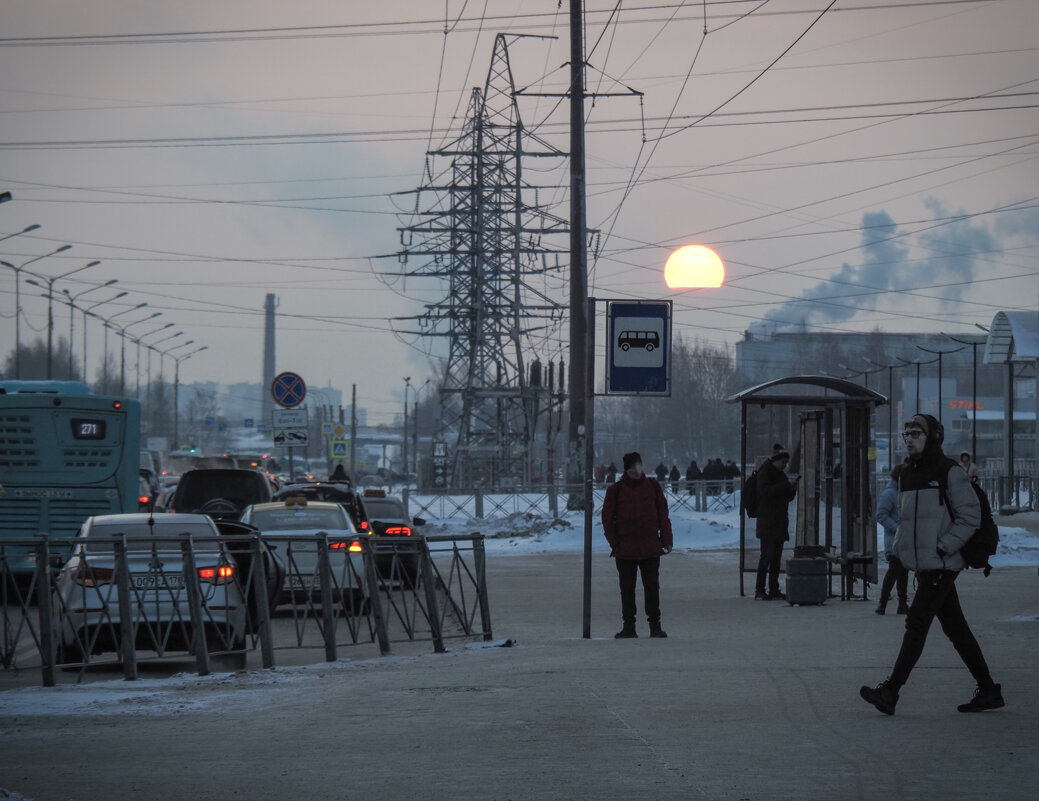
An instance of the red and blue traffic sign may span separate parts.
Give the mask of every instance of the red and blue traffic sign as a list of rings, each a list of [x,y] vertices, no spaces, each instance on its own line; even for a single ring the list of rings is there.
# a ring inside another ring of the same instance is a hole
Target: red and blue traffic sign
[[[271,386],[271,393],[276,403],[285,408],[292,408],[302,403],[306,394],[306,386],[304,380],[298,375],[292,372],[284,372],[275,377]]]

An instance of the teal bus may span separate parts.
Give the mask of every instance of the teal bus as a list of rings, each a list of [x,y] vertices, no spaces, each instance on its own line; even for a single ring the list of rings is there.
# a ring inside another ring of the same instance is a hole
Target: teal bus
[[[140,408],[138,400],[93,394],[85,384],[71,381],[32,381],[0,380],[0,568],[18,578],[28,578],[36,568],[34,548],[5,544],[5,540],[31,538],[43,532],[53,540],[73,538],[86,518],[93,515],[136,512],[139,504]]]

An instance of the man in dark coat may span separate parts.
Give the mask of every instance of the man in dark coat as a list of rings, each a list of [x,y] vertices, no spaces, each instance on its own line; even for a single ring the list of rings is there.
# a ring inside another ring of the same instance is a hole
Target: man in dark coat
[[[623,456],[624,475],[607,489],[602,509],[602,522],[605,536],[611,547],[618,571],[621,595],[623,628],[615,638],[637,638],[635,624],[637,611],[635,597],[637,577],[641,572],[646,612],[652,638],[667,638],[660,623],[659,578],[660,556],[673,550],[673,536],[666,500],[661,486],[645,475],[640,454],[633,452]]]
[[[796,476],[787,477],[786,471],[791,455],[784,449],[774,450],[770,459],[763,463],[755,477],[758,501],[758,514],[756,520],[756,535],[760,541],[760,554],[757,572],[755,594],[755,600],[783,600],[787,597],[779,589],[779,572],[784,544],[789,538],[788,504],[796,496]],[[768,579],[768,591],[766,594],[766,574]]]
[[[667,479],[668,473],[668,469],[665,464],[661,461],[655,469],[655,473],[659,482],[663,482]]]
[[[702,473],[695,460],[693,460],[686,472],[686,479],[688,483],[689,494],[692,495],[695,493],[695,488],[694,484],[702,479]]]

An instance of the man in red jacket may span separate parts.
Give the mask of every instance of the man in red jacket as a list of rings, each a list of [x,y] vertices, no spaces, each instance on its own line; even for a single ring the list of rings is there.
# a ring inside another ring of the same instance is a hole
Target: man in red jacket
[[[666,501],[660,484],[647,477],[644,472],[641,457],[636,451],[623,456],[624,473],[620,480],[608,487],[602,510],[602,525],[618,570],[621,594],[623,627],[615,638],[635,638],[636,603],[635,596],[637,576],[641,573],[644,592],[645,608],[650,628],[650,637],[667,638],[660,624],[659,581],[660,556],[671,552],[673,545],[673,534]]]

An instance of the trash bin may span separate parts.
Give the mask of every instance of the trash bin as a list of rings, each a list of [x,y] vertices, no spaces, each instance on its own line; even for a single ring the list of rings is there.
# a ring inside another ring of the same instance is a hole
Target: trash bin
[[[786,561],[786,592],[788,604],[796,605],[823,604],[829,595],[828,564],[826,558],[800,557],[795,556]]]

